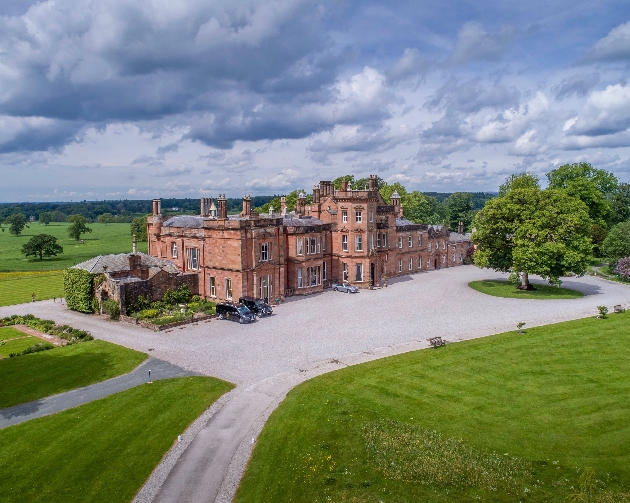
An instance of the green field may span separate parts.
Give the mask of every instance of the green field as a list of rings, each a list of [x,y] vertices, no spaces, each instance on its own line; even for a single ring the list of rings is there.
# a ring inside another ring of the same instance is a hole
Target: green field
[[[278,409],[274,411],[260,435],[236,497],[235,502],[459,502],[563,502],[568,495],[576,492],[581,471],[590,466],[595,470],[600,492],[630,493],[630,455],[627,447],[630,434],[630,313],[612,315],[602,320],[590,318],[527,330],[523,336],[513,332],[405,354],[339,370],[305,382],[290,392]],[[587,501],[623,501],[614,498],[592,499]]]
[[[42,352],[30,354],[0,361],[0,409],[31,401],[112,378],[131,371],[147,358],[146,354],[103,341],[94,340]],[[27,344],[23,349],[42,340],[32,337],[35,341]],[[0,331],[15,330],[10,327],[2,327]],[[9,344],[0,347],[1,353]],[[18,352],[13,349],[7,352]]]
[[[0,502],[20,503],[127,502],[129,503],[164,455],[190,423],[218,398],[232,387],[230,383],[207,377],[188,377],[154,382],[150,385],[142,385],[69,410],[0,430]]]
[[[11,340],[1,340],[5,343],[0,346],[0,357],[4,358],[8,358],[11,353],[20,353],[29,347],[44,341],[36,337],[28,336],[22,332],[19,339]],[[0,332],[5,329],[0,328]],[[2,393],[0,390],[0,394]]]
[[[54,297],[59,298],[64,297],[63,288],[63,271],[28,271],[30,272],[10,273],[0,273],[0,306],[13,305],[32,301],[32,294],[35,293],[37,300],[46,300]]]
[[[525,299],[537,299],[541,300],[550,299],[567,299],[580,298],[584,296],[581,292],[565,288],[549,285],[533,284],[534,290],[518,290],[515,285],[505,280],[482,280],[469,283],[469,286],[475,290],[485,294],[499,297]]]
[[[7,227],[3,227],[4,232],[0,232],[0,253],[2,257],[0,264],[0,271],[22,271],[61,270],[99,255],[132,251],[132,238],[130,234],[130,223],[106,224],[92,223],[88,224],[93,233],[83,235],[83,244],[68,237],[67,228],[70,224],[64,223],[52,223],[47,226],[36,222],[30,224],[30,228],[25,228],[21,236],[17,237],[10,234]],[[21,248],[29,239],[38,234],[49,234],[58,238],[59,242],[65,252],[56,257],[42,260],[32,259],[26,259],[20,252]],[[138,242],[138,248],[139,252],[147,252],[147,242]]]

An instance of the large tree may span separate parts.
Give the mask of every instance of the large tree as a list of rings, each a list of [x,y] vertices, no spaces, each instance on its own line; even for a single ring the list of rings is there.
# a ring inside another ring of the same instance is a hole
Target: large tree
[[[114,216],[110,213],[102,213],[97,217],[97,221],[100,223],[107,224],[116,222]]]
[[[531,188],[537,189],[540,188],[539,179],[535,174],[528,172],[521,172],[523,173],[511,174],[499,188],[499,197],[503,197],[505,195],[511,190]]]
[[[615,191],[612,195],[611,202],[614,215],[614,222],[618,223],[630,220],[630,183],[620,183]]]
[[[67,221],[71,223],[67,230],[69,237],[78,241],[81,237],[81,235],[87,233],[91,233],[92,229],[88,228],[86,224],[88,222],[84,216],[77,214],[68,217]]]
[[[619,259],[630,256],[630,221],[626,221],[618,224],[612,227],[605,238],[601,247],[602,254],[610,263],[613,268],[619,260]]]
[[[26,217],[21,213],[16,213],[6,218],[5,223],[9,225],[9,229],[10,233],[17,237],[21,234],[25,227],[28,227]]]
[[[130,231],[131,235],[135,235],[137,240],[146,242],[148,240],[147,231],[147,215],[142,217],[138,217],[133,219],[130,225]]]
[[[470,193],[457,192],[450,195],[446,200],[446,204],[448,208],[448,212],[449,226],[452,231],[458,229],[458,222],[463,222],[464,228],[468,229],[473,220],[474,212],[473,195]]]
[[[38,222],[43,223],[45,225],[49,225],[52,220],[52,214],[49,212],[41,212],[38,217]]]
[[[40,234],[33,237],[26,243],[22,246],[21,251],[26,257],[33,256],[39,257],[39,260],[43,260],[43,257],[53,257],[60,253],[63,253],[63,248],[57,243],[57,238],[51,235],[44,234]]]
[[[542,190],[533,187],[510,190],[504,196],[489,200],[477,214],[474,221],[475,231],[472,238],[477,247],[474,256],[475,265],[505,272],[520,273],[522,283],[519,288],[530,289],[529,274],[538,274],[552,284],[560,284],[560,277],[570,272],[581,275],[585,272],[592,250],[590,237],[591,225],[588,209],[584,203],[561,190]]]

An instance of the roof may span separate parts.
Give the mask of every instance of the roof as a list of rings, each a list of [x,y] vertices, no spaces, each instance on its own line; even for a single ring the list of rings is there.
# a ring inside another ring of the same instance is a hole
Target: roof
[[[73,266],[72,268],[82,269],[94,274],[129,271],[129,267],[128,258],[130,254],[124,253],[120,254],[100,255],[89,260]],[[162,269],[170,273],[178,273],[179,271],[175,264],[168,260],[155,257],[142,253],[137,253],[134,254],[141,257],[141,266],[149,268],[154,273]]]
[[[403,217],[397,217],[396,220],[396,225],[399,226],[417,225],[419,225]]]
[[[470,241],[470,235],[455,233],[457,232],[450,232],[449,241],[450,242],[457,242]]]
[[[298,217],[294,215],[287,214],[283,216],[283,225],[289,227],[312,226],[322,225],[325,223],[323,221],[317,218],[309,216]]]
[[[168,227],[193,228],[203,228],[204,217],[198,216],[177,215],[170,218],[165,222],[164,222],[163,226]]]

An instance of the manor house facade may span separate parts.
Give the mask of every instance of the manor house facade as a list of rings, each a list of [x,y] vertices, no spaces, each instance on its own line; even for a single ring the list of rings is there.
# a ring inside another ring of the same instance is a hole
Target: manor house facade
[[[201,199],[199,216],[161,216],[161,200],[153,200],[153,215],[148,218],[148,255],[173,261],[182,273],[198,273],[199,296],[221,300],[236,300],[243,295],[269,299],[294,295],[303,295],[321,291],[335,282],[347,282],[361,288],[368,288],[382,284],[388,278],[443,268],[462,265],[470,243],[461,226],[457,234],[444,227],[414,223],[404,218],[399,195],[395,192],[387,203],[378,191],[378,176],[370,175],[368,188],[354,189],[344,182],[338,191],[330,181],[323,181],[313,189],[312,203],[307,206],[305,193],[299,194],[295,209],[289,212],[283,196],[280,213],[259,214],[252,210],[250,196],[243,197],[242,212],[238,215],[228,215],[225,195],[220,195],[216,202],[208,198]]]

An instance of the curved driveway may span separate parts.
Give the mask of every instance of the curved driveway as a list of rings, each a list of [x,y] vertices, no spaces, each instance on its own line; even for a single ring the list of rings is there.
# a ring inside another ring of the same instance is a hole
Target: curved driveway
[[[517,322],[526,322],[528,327],[596,315],[598,305],[630,305],[630,286],[591,277],[565,279],[563,286],[580,290],[586,294],[582,299],[544,301],[497,298],[478,293],[467,286],[468,281],[504,277],[491,271],[464,266],[419,274],[392,282],[387,289],[350,294],[327,292],[306,298],[293,298],[276,309],[274,316],[249,325],[215,320],[166,332],[155,333],[138,327],[71,312],[50,301],[0,308],[0,316],[28,312],[89,330],[97,337],[142,351],[153,348],[152,355],[194,372],[220,377],[238,385],[221,407],[196,434],[186,449],[179,453],[172,470],[158,469],[137,496],[136,501],[174,501],[183,502],[230,501],[234,493],[256,437],[268,416],[291,388],[304,380],[339,367],[426,347],[426,339],[439,335],[452,342],[516,329]]]

